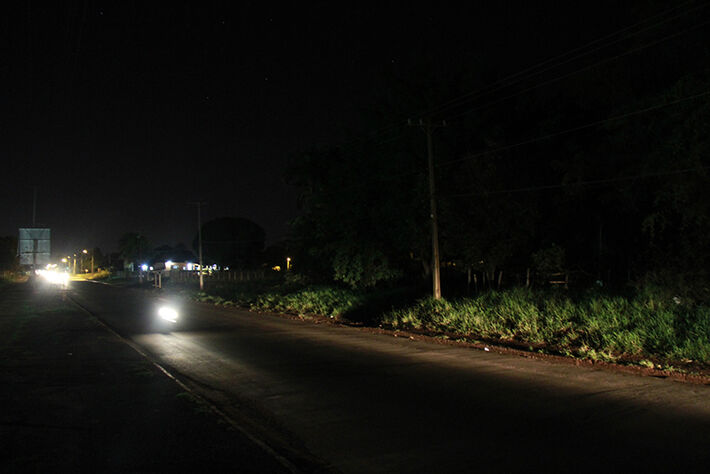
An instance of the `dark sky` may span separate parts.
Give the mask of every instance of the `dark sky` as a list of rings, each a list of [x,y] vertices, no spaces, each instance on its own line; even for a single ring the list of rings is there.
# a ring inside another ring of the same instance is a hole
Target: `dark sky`
[[[4,186],[0,198],[0,235],[16,235],[17,228],[32,224],[32,186],[38,186],[37,223],[53,229],[53,249],[57,255],[90,245],[116,251],[119,235],[129,231],[145,232],[153,244],[191,243],[196,227],[196,211],[189,201],[204,199],[203,220],[229,215],[249,218],[265,228],[269,243],[286,236],[286,222],[296,215],[295,191],[283,184],[282,174],[289,156],[314,145],[335,144],[368,131],[365,111],[374,108],[392,76],[412,74],[424,64],[443,69],[474,65],[485,81],[514,72],[618,29],[631,19],[617,10],[629,2],[474,2],[419,4],[415,2],[183,2],[27,2],[14,2],[2,17],[2,116],[0,142]],[[644,2],[639,11],[653,12],[659,2]]]

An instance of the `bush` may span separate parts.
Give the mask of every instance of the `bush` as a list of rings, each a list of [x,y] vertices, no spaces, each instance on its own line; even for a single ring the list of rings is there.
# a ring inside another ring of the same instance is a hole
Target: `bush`
[[[289,294],[269,293],[260,295],[251,305],[252,309],[290,312],[302,315],[310,314],[328,316],[334,318],[338,318],[362,304],[363,296],[352,290],[342,289],[323,286],[315,286],[302,289]]]
[[[401,278],[402,274],[401,270],[394,268],[381,250],[369,248],[357,249],[338,250],[333,261],[334,276],[335,280],[344,282],[352,288],[372,288],[380,282],[391,281]]]

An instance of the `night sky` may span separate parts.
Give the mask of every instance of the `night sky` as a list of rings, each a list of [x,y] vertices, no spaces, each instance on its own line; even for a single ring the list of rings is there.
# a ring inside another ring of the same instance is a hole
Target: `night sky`
[[[2,117],[0,141],[4,185],[0,198],[0,235],[16,235],[18,228],[32,224],[32,186],[38,186],[37,224],[52,228],[55,256],[86,246],[116,251],[118,238],[127,231],[144,232],[154,245],[190,244],[196,230],[196,211],[189,201],[204,200],[203,221],[222,216],[248,217],[266,229],[268,244],[286,237],[287,222],[297,215],[294,190],[284,184],[282,175],[290,156],[315,146],[334,145],[370,132],[369,114],[387,93],[391,78],[405,77],[427,67],[443,70],[473,64],[480,73],[479,82],[485,84],[598,38],[637,19],[617,10],[623,2],[470,2],[420,5],[416,2],[196,2],[73,2],[14,2],[2,17]],[[650,14],[664,7],[663,2],[641,2],[637,14]]]

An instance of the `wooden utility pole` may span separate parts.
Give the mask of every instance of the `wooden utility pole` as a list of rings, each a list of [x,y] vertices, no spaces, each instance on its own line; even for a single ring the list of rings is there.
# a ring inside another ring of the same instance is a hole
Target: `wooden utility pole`
[[[201,291],[204,290],[203,269],[203,261],[202,244],[201,221],[201,208],[204,203],[203,201],[197,201],[192,203],[197,206],[198,235],[198,243],[199,265],[199,286]]]
[[[441,299],[440,264],[438,233],[438,223],[437,208],[435,186],[435,175],[433,151],[432,134],[434,129],[446,126],[446,121],[434,125],[429,119],[425,120],[419,119],[419,125],[425,133],[427,138],[427,146],[429,178],[430,212],[431,223],[432,255],[432,273],[433,295],[434,299]],[[409,126],[413,125],[410,119]]]

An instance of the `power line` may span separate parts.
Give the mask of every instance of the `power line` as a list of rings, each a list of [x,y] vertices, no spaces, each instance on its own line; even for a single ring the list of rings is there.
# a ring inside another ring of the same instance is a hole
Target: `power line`
[[[587,48],[615,37],[626,31],[631,30],[669,12],[680,9],[689,3],[694,3],[690,0],[681,5],[673,7],[635,24],[621,29],[583,45],[529,67],[523,70],[509,75],[484,88],[464,94],[428,111],[425,115],[432,115],[462,104],[470,98],[490,93],[515,84],[585,56],[622,41],[633,37],[662,25],[694,11],[706,7],[709,3],[707,2],[639,30],[629,35],[623,36],[605,44],[601,44],[593,49],[585,52],[580,52]],[[505,84],[505,82],[517,78],[513,83]],[[571,55],[572,56],[560,62],[558,61]],[[556,61],[559,62],[546,66]]]
[[[482,156],[508,150],[525,145],[594,127],[606,123],[642,114],[687,101],[693,100],[708,95],[710,91],[706,91],[701,93],[619,115],[536,137],[509,145],[464,156],[464,157],[439,163],[436,167],[441,167]],[[617,55],[597,62],[586,67],[558,77],[498,100],[499,102],[552,82],[556,82],[571,75],[597,66],[604,63],[629,55],[704,26],[709,22],[706,21],[691,28],[672,34]],[[351,184],[326,193],[315,193],[319,198],[341,194],[345,191],[362,187],[376,181],[388,181],[418,174],[423,174],[423,170],[414,170],[385,176],[375,175],[362,179],[357,183]],[[658,26],[689,12],[705,7],[709,3],[704,3],[671,18],[647,27],[628,36],[629,37]],[[654,18],[682,7],[675,7],[644,21],[621,30],[622,32],[648,22]],[[387,144],[401,137],[403,133],[393,137],[374,144],[376,145]],[[582,46],[560,56],[568,55],[587,46]],[[590,43],[594,44],[619,33],[613,34]],[[351,145],[366,141],[365,137],[350,143]],[[398,124],[380,130],[385,131],[395,128]],[[554,60],[554,58],[541,63],[541,66]],[[475,193],[449,196],[460,196],[475,195]],[[512,76],[524,75],[526,70]],[[379,131],[369,135],[373,138]],[[469,113],[475,109],[457,114]],[[341,148],[342,153],[346,151]]]
[[[471,109],[466,110],[452,116],[457,117],[495,104],[563,79],[583,71],[588,70],[597,66],[637,52],[702,27],[710,22],[708,20],[685,30],[672,34],[617,55],[599,61],[595,63],[551,79],[544,82]],[[505,150],[542,140],[591,127],[608,121],[615,120],[629,116],[654,110],[654,106],[640,111],[620,116],[602,120],[581,126],[528,140],[515,144],[480,153],[438,164],[438,167],[483,155]],[[358,183],[328,194],[334,194],[345,189],[351,189],[360,187],[374,180],[389,180],[394,178],[410,176],[422,173],[420,170],[416,170],[386,177],[375,175],[369,178],[365,178]],[[659,22],[640,31],[651,29],[687,13],[704,7],[710,4],[706,2],[662,22]],[[618,31],[622,32],[649,21],[656,17],[679,8],[675,7],[629,27]],[[383,144],[391,142],[402,136],[401,134],[376,144]],[[348,143],[354,145],[359,142],[364,142],[367,138],[361,138]],[[400,125],[398,123],[380,130],[388,131]],[[567,55],[586,46],[582,46],[560,56]],[[603,40],[602,38],[588,44],[593,44]],[[548,60],[539,64],[545,64],[553,60]],[[517,76],[524,73],[520,72],[511,76]],[[377,131],[369,135],[373,136],[380,132]],[[615,36],[617,32],[606,36]],[[676,102],[672,102],[665,105],[671,105]]]
[[[707,166],[698,167],[652,173],[647,173],[629,176],[582,181],[578,181],[571,183],[567,183],[544,185],[499,190],[484,192],[478,192],[453,194],[442,196],[447,198],[460,197],[482,196],[486,195],[507,194],[537,191],[544,190],[557,189],[569,187],[605,184],[641,179],[646,178],[682,174],[707,170]]]
[[[710,19],[685,30],[671,34],[659,39],[645,44],[614,56],[606,58],[584,67],[547,80],[511,94],[450,116],[449,119],[458,117],[489,107],[531,91],[562,80],[581,72],[587,71],[598,66],[638,52],[661,43],[703,27],[710,23]]]
[[[513,85],[579,58],[586,56],[603,48],[633,37],[662,25],[692,12],[707,7],[710,2],[706,2],[688,9],[677,14],[627,35],[609,42],[589,51],[581,52],[586,49],[622,34],[682,8],[694,1],[690,0],[653,15],[646,19],[589,42],[552,58],[548,59],[498,80],[484,88],[464,94],[456,98],[452,99],[421,113],[412,114],[408,116],[431,116],[464,103],[470,98],[483,96]],[[534,89],[565,78],[576,73],[589,69],[598,65],[641,50],[676,36],[671,34],[670,36],[627,52],[553,79],[495,101],[451,117],[456,117],[522,94]],[[365,136],[343,143],[339,147],[349,147],[400,127],[406,126],[407,121],[402,119],[369,133]],[[513,83],[503,84],[504,82],[517,78]],[[561,62],[556,62],[570,55],[574,55]],[[549,66],[541,70],[542,66]]]
[[[467,155],[463,157],[446,161],[440,162],[435,167],[442,168],[457,163],[474,159],[483,156],[501,152],[564,135],[591,128],[607,123],[647,113],[667,107],[689,101],[710,95],[710,90],[664,103],[644,108],[570,128],[539,136],[515,143]],[[341,193],[348,190],[362,187],[368,185],[374,181],[389,181],[395,179],[419,174],[423,174],[423,170],[416,170],[383,176],[374,175],[369,178],[363,178],[357,183],[338,188],[337,190],[326,193],[319,193],[319,197],[325,197]]]
[[[442,198],[454,198],[478,196],[485,196],[531,192],[583,186],[589,186],[611,184],[617,182],[631,181],[648,178],[677,175],[703,171],[710,169],[707,165],[697,167],[666,171],[611,178],[606,178],[594,180],[578,181],[571,183],[566,183],[532,186],[517,188],[503,189],[485,192],[478,192],[454,194],[443,195]],[[301,237],[287,236],[286,240],[290,242],[299,242],[311,240],[309,237]],[[350,220],[351,223],[366,222],[370,221],[374,218],[369,215]]]
[[[508,150],[533,143],[571,133],[590,128],[606,123],[623,119],[661,109],[670,106],[696,99],[710,95],[710,90],[664,103],[629,112],[612,117],[595,121],[582,125],[536,137],[509,145],[504,146],[489,150],[484,151],[459,158],[438,163],[439,167],[447,166],[456,163],[473,159],[482,156]]]

